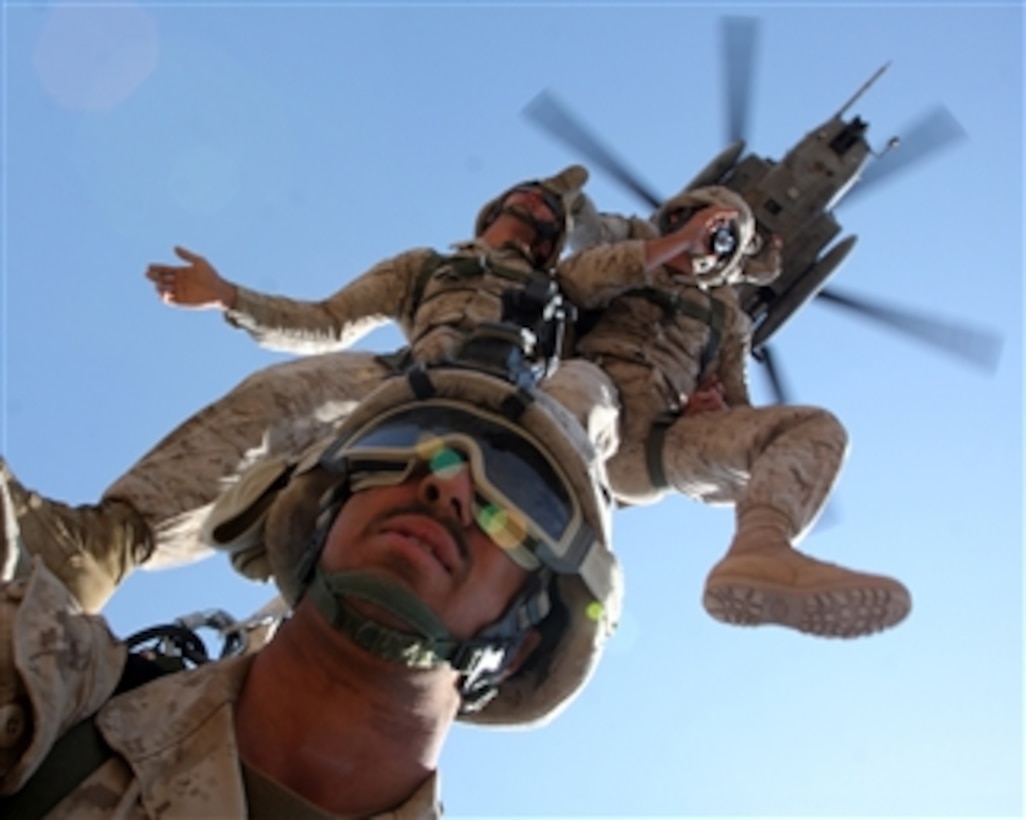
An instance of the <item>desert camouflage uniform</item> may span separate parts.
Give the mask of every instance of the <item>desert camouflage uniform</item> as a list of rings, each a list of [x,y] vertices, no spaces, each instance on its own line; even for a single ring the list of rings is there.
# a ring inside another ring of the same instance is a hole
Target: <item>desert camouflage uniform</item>
[[[140,514],[153,536],[153,550],[143,567],[164,568],[195,560],[209,553],[196,536],[211,503],[245,468],[269,455],[300,452],[323,435],[391,371],[371,353],[338,352],[389,319],[397,322],[409,341],[413,360],[428,361],[455,354],[460,344],[480,322],[502,319],[501,292],[524,281],[534,269],[521,250],[512,246],[495,250],[475,241],[461,244],[423,283],[421,273],[437,253],[429,249],[416,249],[382,262],[322,302],[311,302],[266,295],[240,288],[237,307],[225,314],[228,321],[250,333],[259,344],[272,349],[316,355],[262,369],[174,430],[104,493],[105,500],[125,502]],[[615,391],[599,369],[582,362],[559,371],[551,391],[559,400],[578,408],[581,422],[611,450],[616,438]],[[67,563],[67,568],[52,567],[73,589],[86,610],[98,611],[137,561],[131,557],[129,539],[120,539],[114,556],[104,566]],[[567,281],[578,281],[585,290],[588,277],[605,277],[622,265],[622,248],[597,247],[561,264]],[[11,495],[17,513],[40,502],[39,496],[25,491],[8,475],[0,480],[0,494]],[[29,518],[21,522],[23,541],[30,549],[42,539],[57,540],[45,532],[28,533]],[[454,270],[457,262],[479,263]],[[1,552],[11,539],[0,536]]]
[[[0,737],[0,796],[16,794],[43,761],[58,738],[80,720],[94,714],[100,733],[116,754],[66,795],[46,817],[50,820],[60,820],[92,816],[132,818],[183,817],[247,817],[247,792],[235,746],[234,707],[253,657],[249,656],[214,662],[193,671],[173,674],[111,698],[125,662],[125,646],[113,637],[100,617],[78,613],[63,584],[37,559],[28,576],[0,587],[0,715],[4,732]],[[432,777],[401,807],[375,817],[379,820],[424,820],[441,817],[437,776]],[[276,799],[297,801],[296,809],[309,805],[287,792],[276,792]],[[284,816],[304,816],[297,811]]]
[[[691,274],[664,267],[646,273],[639,260],[619,271],[621,279],[580,291],[571,280],[562,284],[568,297],[582,307],[598,310],[594,323],[586,323],[573,352],[598,364],[612,380],[620,396],[621,443],[606,465],[613,493],[626,504],[651,504],[673,489],[703,502],[734,504],[737,525],[726,555],[713,567],[706,581],[702,604],[715,619],[742,625],[776,623],[817,635],[852,637],[868,634],[898,623],[912,606],[908,590],[895,579],[851,570],[807,556],[795,549],[821,512],[847,452],[847,433],[828,411],[810,407],[751,407],[745,369],[751,342],[750,324],[731,285],[741,281],[765,282],[779,273],[779,244],[758,241],[749,206],[733,193],[717,186],[684,192],[665,203],[653,219],[666,234],[702,208],[715,204],[737,211],[735,250],[719,269],[693,257]],[[651,221],[597,214],[587,201],[579,212],[590,225],[585,244],[650,238],[656,230]],[[719,381],[727,409],[685,414],[692,394]]]
[[[575,354],[599,363],[617,386],[622,408],[620,447],[607,466],[614,493],[630,504],[652,504],[674,489],[702,502],[744,505],[767,504],[787,514],[798,537],[807,530],[820,511],[840,469],[847,447],[846,432],[828,411],[810,407],[751,407],[747,386],[746,365],[750,350],[750,321],[740,308],[732,286],[702,289],[661,267],[644,277],[639,266],[622,270],[625,286],[620,289],[579,291],[573,282],[563,283],[569,298],[584,307],[599,307],[608,302],[594,325],[576,344]],[[717,375],[730,410],[686,416],[680,414],[698,382]],[[724,316],[718,340],[713,341],[710,324],[650,295],[653,290],[709,312],[716,300]]]
[[[480,261],[483,271],[454,274],[448,264],[441,265],[417,293],[421,270],[437,253],[427,249],[411,251],[379,264],[326,300],[312,303],[240,289],[236,308],[225,313],[227,321],[247,331],[261,347],[311,356],[262,369],[176,429],[107,490],[104,496],[129,500],[153,526],[158,535],[157,548],[147,567],[169,566],[196,555],[199,546],[193,535],[208,506],[242,469],[268,455],[299,453],[326,435],[332,425],[345,417],[351,408],[390,373],[374,353],[340,352],[373,328],[394,319],[410,343],[411,360],[434,361],[452,356],[479,323],[499,321],[502,314],[502,292],[517,283],[510,274],[530,275],[534,268],[517,249],[491,249],[477,241],[459,245],[451,261]],[[623,248],[590,250],[564,264],[564,277],[587,289],[586,279],[622,267]],[[616,418],[591,409],[590,402],[575,401],[586,424],[594,416],[608,419],[602,424],[613,427]],[[555,381],[555,391],[573,379],[573,367]]]

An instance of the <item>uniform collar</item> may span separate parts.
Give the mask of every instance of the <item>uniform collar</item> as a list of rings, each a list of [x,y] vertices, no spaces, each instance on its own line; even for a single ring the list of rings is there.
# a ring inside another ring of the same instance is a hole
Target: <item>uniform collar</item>
[[[125,758],[140,783],[142,802],[150,815],[245,817],[246,813],[245,797],[235,736],[234,707],[252,662],[252,655],[213,662],[194,670],[166,676],[112,699],[99,713],[96,724],[111,747]],[[441,816],[438,773],[433,774],[401,807],[378,816],[373,820],[435,820]]]

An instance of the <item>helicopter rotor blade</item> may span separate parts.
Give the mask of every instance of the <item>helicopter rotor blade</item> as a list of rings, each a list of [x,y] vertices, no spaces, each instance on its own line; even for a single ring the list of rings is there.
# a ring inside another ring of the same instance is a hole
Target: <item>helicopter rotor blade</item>
[[[578,151],[589,161],[609,174],[646,204],[656,210],[665,200],[643,183],[638,175],[628,168],[627,164],[601,143],[566,106],[546,89],[525,106],[523,113],[527,118],[557,139]]]
[[[790,403],[790,392],[786,387],[779,366],[776,361],[770,345],[766,344],[752,354],[764,367],[774,404],[785,405]]]
[[[967,137],[966,131],[950,111],[943,106],[936,106],[906,129],[900,137],[897,146],[871,162],[865,168],[858,182],[844,198],[845,203],[860,196],[867,190],[946,148],[954,145]]]
[[[994,334],[957,324],[924,316],[841,293],[832,288],[824,288],[817,294],[816,298],[877,322],[884,326],[902,333],[959,358],[980,369],[991,372],[996,368],[1002,345],[1002,339]]]
[[[721,37],[724,76],[726,80],[727,102],[727,145],[740,140],[748,140],[748,118],[751,107],[751,90],[755,58],[758,45],[758,22],[755,17],[724,17],[721,23]]]

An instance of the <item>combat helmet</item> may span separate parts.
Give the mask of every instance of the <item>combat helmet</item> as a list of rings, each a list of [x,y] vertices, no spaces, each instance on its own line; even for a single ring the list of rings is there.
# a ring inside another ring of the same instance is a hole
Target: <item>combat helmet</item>
[[[589,177],[586,167],[574,164],[567,167],[555,175],[546,179],[525,181],[512,186],[484,205],[479,212],[475,222],[474,237],[480,237],[502,210],[502,204],[509,195],[519,190],[540,187],[548,205],[562,222],[550,235],[541,234],[536,237],[536,244],[551,240],[551,250],[545,258],[534,260],[540,269],[547,270],[557,262],[566,244],[568,234],[573,223],[573,213],[576,201]]]
[[[695,278],[699,285],[705,287],[748,282],[766,284],[778,275],[779,270],[760,270],[749,275],[744,268],[747,259],[758,254],[762,248],[762,240],[756,229],[755,219],[747,202],[738,194],[723,186],[709,186],[690,190],[686,189],[663,203],[651,218],[662,236],[673,232],[699,211],[713,205],[737,210],[738,217],[732,221],[729,237],[724,237],[727,245],[722,252],[711,254],[704,264],[698,263],[694,271]]]
[[[564,708],[590,678],[619,619],[622,595],[622,573],[610,546],[610,496],[602,463],[578,420],[545,393],[475,370],[451,366],[417,367],[382,384],[356,408],[327,447],[318,446],[284,481],[267,479],[258,467],[216,505],[205,530],[205,539],[223,549],[251,548],[261,541],[277,586],[290,606],[306,595],[324,595],[316,567],[327,530],[350,494],[382,483],[382,474],[367,470],[366,463],[389,459],[388,443],[413,431],[420,447],[429,447],[436,435],[446,441],[483,430],[489,435],[518,435],[530,443],[566,492],[539,494],[538,482],[519,480],[512,492],[535,493],[537,503],[550,506],[543,514],[565,522],[561,536],[534,542],[530,550],[511,543],[510,558],[526,567],[533,558],[537,567],[525,591],[503,617],[456,650],[457,660],[430,657],[446,640],[426,641],[418,635],[399,635],[384,626],[385,638],[377,639],[373,628],[356,638],[365,648],[413,667],[448,662],[459,671],[463,708],[458,719],[485,725],[524,726],[546,722]],[[527,663],[505,680],[486,662],[508,642],[510,627],[515,631],[536,627],[543,639]],[[419,615],[371,597],[358,585],[352,592],[390,610],[412,625]],[[476,653],[483,660],[478,669],[464,661]],[[491,459],[481,459],[473,468],[486,469]],[[501,460],[507,452],[500,447],[491,454]]]

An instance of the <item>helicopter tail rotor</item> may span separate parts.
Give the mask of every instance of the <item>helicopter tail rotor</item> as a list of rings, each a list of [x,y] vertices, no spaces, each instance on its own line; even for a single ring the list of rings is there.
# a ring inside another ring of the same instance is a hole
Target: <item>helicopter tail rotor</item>
[[[748,139],[748,121],[752,97],[752,81],[759,40],[759,20],[749,17],[724,17],[721,23],[721,43],[723,62],[723,75],[726,80],[727,105],[726,144]]]
[[[967,133],[951,112],[943,106],[935,106],[908,127],[895,142],[894,150],[887,150],[883,155],[867,164],[859,180],[845,196],[844,203],[848,203],[884,181],[929,157],[960,142],[967,137]]]

